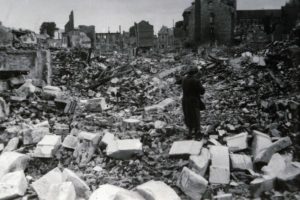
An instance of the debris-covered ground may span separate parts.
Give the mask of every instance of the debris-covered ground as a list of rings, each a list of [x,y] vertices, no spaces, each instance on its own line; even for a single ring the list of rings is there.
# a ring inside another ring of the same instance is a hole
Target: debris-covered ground
[[[1,119],[0,138],[0,200],[22,195],[24,199],[64,199],[80,198],[85,199],[193,199],[246,199],[260,197],[264,199],[299,199],[300,171],[299,154],[300,146],[299,121],[300,105],[299,80],[300,74],[299,47],[287,42],[276,42],[254,51],[243,46],[232,49],[210,49],[203,57],[189,52],[173,53],[160,55],[151,53],[135,58],[120,54],[92,58],[88,64],[87,54],[80,50],[52,52],[53,85],[42,88],[34,86],[30,80],[25,80],[20,77],[8,80],[11,89],[1,92],[0,105],[0,115]],[[207,109],[201,112],[201,130],[205,137],[200,141],[187,140],[187,130],[184,125],[181,104],[181,87],[177,82],[191,65],[200,68],[199,78],[207,91],[203,97]],[[9,189],[4,185],[12,185]],[[152,180],[165,182],[151,182]]]

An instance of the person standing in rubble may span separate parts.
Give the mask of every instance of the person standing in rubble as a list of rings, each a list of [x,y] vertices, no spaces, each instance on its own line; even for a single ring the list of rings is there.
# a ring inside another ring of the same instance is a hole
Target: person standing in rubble
[[[201,100],[201,95],[205,94],[205,90],[200,81],[196,76],[198,74],[198,70],[195,66],[187,72],[187,76],[184,77],[182,81],[183,96],[182,100],[182,104],[184,117],[184,121],[186,125],[189,130],[189,134],[188,137],[191,138],[194,136],[195,138],[199,139],[203,136],[201,135],[200,122],[200,110],[204,110],[205,109],[205,105],[204,104]]]

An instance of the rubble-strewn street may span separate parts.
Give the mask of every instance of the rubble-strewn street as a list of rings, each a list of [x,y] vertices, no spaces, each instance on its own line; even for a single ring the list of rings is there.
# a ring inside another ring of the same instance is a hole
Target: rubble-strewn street
[[[106,192],[101,191],[101,185],[110,184],[104,187],[120,187],[111,190],[116,199],[124,199],[122,191],[128,193],[130,199],[166,199],[173,195],[172,199],[184,199],[188,196],[194,199],[205,198],[246,198],[262,196],[267,198],[276,196],[294,199],[299,198],[298,186],[300,170],[299,165],[299,99],[299,85],[297,81],[299,74],[299,63],[292,62],[287,55],[281,54],[282,58],[276,62],[272,58],[279,48],[289,49],[290,43],[273,43],[270,47],[260,50],[257,56],[246,53],[228,54],[225,49],[211,49],[208,59],[188,53],[158,55],[150,54],[135,58],[120,54],[94,58],[90,65],[75,51],[52,51],[53,69],[53,86],[41,88],[35,86],[28,80],[24,80],[2,93],[1,104],[1,162],[0,169],[2,198],[19,195],[29,198],[52,199],[51,195],[61,195],[63,199],[87,198],[94,199],[105,199]],[[207,109],[201,114],[201,130],[207,137],[200,141],[187,140],[187,131],[183,123],[181,107],[181,88],[176,82],[176,78],[192,65],[201,69],[199,75],[207,91],[204,98]],[[155,187],[169,187],[170,193],[166,198]],[[149,187],[151,195],[158,195],[151,198],[143,192],[143,187]],[[141,185],[152,180],[165,182],[166,186],[160,186],[158,181],[145,186]],[[16,183],[7,182],[8,176],[15,176]],[[262,64],[255,62],[256,57],[267,61]],[[14,191],[5,189],[7,184],[11,184]],[[25,174],[19,173],[15,170],[24,170]],[[184,144],[175,144],[185,140]],[[26,186],[20,182],[26,182]]]

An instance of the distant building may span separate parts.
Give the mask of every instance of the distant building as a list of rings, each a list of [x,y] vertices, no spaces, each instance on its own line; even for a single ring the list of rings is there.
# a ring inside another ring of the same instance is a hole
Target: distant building
[[[236,0],[195,0],[190,7],[184,10],[183,15],[183,23],[180,30],[185,32],[185,43],[189,43],[191,45],[195,45],[211,43],[211,44],[216,42],[219,44],[231,44],[233,38],[235,22],[236,12]],[[178,26],[176,32],[180,32]]]
[[[66,23],[65,28],[65,33],[67,33],[74,30],[75,29],[74,26],[74,14],[72,10],[69,16],[69,21]]]
[[[92,46],[90,47],[95,48],[96,44],[95,41],[96,43],[96,35],[95,26],[91,25],[92,26],[80,25],[78,27],[79,31],[84,32],[91,40],[91,44]]]
[[[101,52],[107,52],[120,51],[123,47],[123,42],[121,33],[117,32],[113,33],[107,32],[109,33],[96,33],[96,49],[100,51]]]
[[[286,28],[286,33],[290,33],[290,32],[296,25],[298,19],[299,21],[300,17],[300,0],[289,0],[289,2],[287,2],[285,6],[282,7],[282,12],[283,22]]]
[[[163,26],[158,33],[158,48],[163,49],[170,49],[174,47],[174,30],[173,28],[169,28],[165,26]]]
[[[87,34],[78,30],[73,30],[68,33],[68,46],[71,47],[87,48],[91,48],[92,47],[92,43],[90,38],[86,35]]]
[[[138,23],[133,24],[135,25],[131,27],[129,31],[130,32],[130,36],[131,44],[136,47],[141,48],[149,48],[153,47],[154,43],[154,28],[149,22],[145,21],[142,21]]]
[[[13,37],[14,37],[10,29],[7,28],[1,25],[0,26],[0,46],[12,46],[13,41]]]

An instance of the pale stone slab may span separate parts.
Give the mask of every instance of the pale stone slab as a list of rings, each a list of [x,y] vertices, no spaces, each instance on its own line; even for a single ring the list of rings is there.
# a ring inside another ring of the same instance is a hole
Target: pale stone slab
[[[232,152],[243,150],[248,148],[247,139],[248,141],[248,133],[246,132],[230,137],[228,137],[226,138],[227,142],[227,146],[229,147],[229,150],[234,151]]]
[[[198,141],[189,140],[185,141],[180,141],[174,142],[169,152],[170,157],[171,156],[186,155],[199,155],[201,151],[203,145],[203,141]]]
[[[185,167],[184,167],[179,178],[177,183],[178,187],[180,187],[183,192],[192,199],[195,200],[201,199],[207,188],[208,182],[208,181],[201,176],[197,174],[191,170]]]
[[[30,158],[26,155],[15,152],[5,152],[1,154],[0,159],[0,178],[4,175],[10,172],[21,170],[25,170],[28,164]]]
[[[147,200],[151,200],[149,199],[156,200],[180,200],[180,198],[172,188],[163,182],[159,181],[154,181],[152,180],[136,187],[137,192]]]
[[[58,184],[54,184],[50,185],[49,190],[47,193],[46,199],[44,200],[55,200],[53,199],[60,200],[76,200],[76,195],[74,185],[70,182],[65,182]]]
[[[230,154],[230,157],[233,170],[234,169],[248,170],[248,169],[252,170],[253,169],[253,165],[251,157],[247,155],[235,154]]]
[[[207,170],[208,164],[209,166],[210,157],[210,153],[208,149],[204,148],[202,148],[201,153],[199,156],[193,155],[190,156],[189,161],[189,165],[191,169],[202,176],[204,176]]]
[[[116,141],[109,144],[106,149],[106,152],[108,156],[113,158],[120,159],[128,159],[134,155],[143,153],[142,147],[142,143],[137,139],[128,139],[126,140],[116,140]]]

